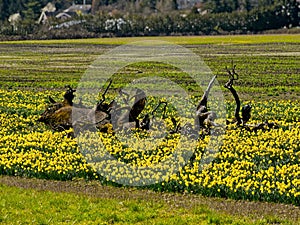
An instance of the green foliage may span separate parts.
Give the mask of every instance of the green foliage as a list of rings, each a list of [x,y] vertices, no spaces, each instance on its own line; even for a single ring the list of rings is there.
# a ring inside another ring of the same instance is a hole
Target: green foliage
[[[0,0],[0,20],[3,21],[7,20],[9,16],[10,15],[15,13],[20,12],[24,9],[24,4],[22,0],[11,1],[7,0]]]
[[[153,14],[149,16],[135,15],[127,16],[125,17],[119,16],[111,18],[102,14],[95,17],[88,17],[85,25],[88,30],[88,32],[100,35],[119,36],[139,36],[143,35],[147,36],[162,35],[187,34],[197,35],[202,34],[218,34],[239,33],[244,34],[250,32],[254,33],[272,29],[295,26],[295,18],[291,16],[288,17],[289,12],[282,11],[281,6],[272,6],[268,7],[254,9],[249,12],[235,12],[229,13],[209,14],[203,15],[192,13],[186,16],[181,16],[176,13],[169,13],[168,15],[160,14]],[[114,25],[108,28],[104,24],[111,23],[113,20]]]
[[[70,6],[73,2],[73,0],[54,0],[52,1],[48,1],[46,2],[50,2],[54,3],[57,10],[58,11],[63,10],[61,9],[65,9]],[[87,1],[88,3],[88,0]],[[82,4],[82,1],[81,2]]]
[[[37,0],[28,0],[28,1],[25,5],[25,11],[24,9],[23,13],[25,20],[28,20],[33,21],[37,19],[40,14],[42,6],[41,2]]]
[[[209,1],[209,0],[205,2],[209,5],[208,8],[209,9],[214,13],[231,12],[235,11],[239,9],[239,2],[236,0],[224,0],[226,1],[219,0]]]

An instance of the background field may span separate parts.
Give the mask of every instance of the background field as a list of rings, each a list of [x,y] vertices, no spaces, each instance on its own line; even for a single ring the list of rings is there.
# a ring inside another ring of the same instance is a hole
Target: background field
[[[47,104],[49,94],[57,100],[61,100],[67,84],[75,87],[88,66],[100,55],[108,51],[117,45],[139,40],[159,39],[180,44],[198,54],[218,77],[221,87],[228,79],[225,68],[230,67],[233,60],[240,76],[235,85],[243,104],[250,103],[254,106],[251,123],[258,123],[267,120],[276,122],[281,128],[261,133],[251,133],[236,131],[229,132],[216,163],[203,175],[196,174],[195,165],[191,165],[166,185],[159,184],[152,189],[163,191],[194,192],[210,196],[287,203],[300,204],[300,171],[299,167],[300,113],[299,105],[300,97],[300,35],[263,35],[257,36],[133,38],[72,40],[0,42],[0,116],[1,120],[0,143],[0,174],[7,175],[43,178],[53,180],[72,180],[80,178],[87,180],[102,180],[85,162],[81,154],[77,150],[75,141],[62,134],[53,132],[36,121]],[[159,223],[196,223],[203,220],[203,224],[250,223],[254,220],[259,224],[278,223],[295,224],[299,216],[298,209],[294,212],[289,206],[275,205],[274,212],[264,213],[260,219],[258,214],[253,215],[247,214],[247,218],[226,216],[207,210],[210,204],[204,203],[205,207],[195,208],[195,211],[186,211],[185,206],[167,212],[163,219],[153,217],[153,221]],[[121,80],[116,73],[113,88],[119,88],[124,82],[140,76],[149,75],[161,75],[177,81],[193,98],[197,102],[203,92],[182,73],[175,68],[159,63],[139,63],[125,68],[117,73],[125,75]],[[133,201],[121,209],[134,216],[127,219],[119,213],[112,218],[99,218],[99,222],[108,220],[112,222],[121,223],[146,222],[154,213],[162,214],[167,204],[149,206],[146,202],[141,203]],[[15,204],[8,204],[8,197],[0,203],[9,209],[6,212],[4,207],[1,215],[7,215],[22,210],[22,216],[30,205],[23,207],[25,196],[20,194],[20,190],[1,185],[3,196],[19,196]],[[34,192],[29,200],[33,205],[46,204],[46,209],[53,207],[46,202],[54,196],[50,193]],[[93,207],[106,207],[108,203],[97,198],[86,201],[79,196],[78,202],[83,202],[92,213],[92,217],[97,217]],[[70,220],[80,222],[86,221],[85,216],[79,217],[77,209],[82,207],[71,199],[69,203],[71,208],[61,209],[64,215],[70,210],[74,210]],[[229,118],[233,117],[234,102],[231,95],[223,88],[227,104]],[[39,209],[29,211],[35,216],[41,219],[35,223],[51,223],[50,218],[41,216]],[[61,208],[65,203],[64,198],[71,198],[75,196],[62,194],[56,206]],[[11,185],[22,186],[22,182],[15,182],[5,177],[0,182]],[[141,212],[140,208],[149,208],[150,213],[140,218],[133,211]],[[107,215],[120,208],[117,202],[113,201],[114,206],[106,211]],[[5,216],[0,219],[5,223],[9,223],[15,219]],[[184,215],[184,220],[172,216],[175,212]],[[30,187],[37,188],[36,179]],[[198,215],[199,210],[204,210],[203,217]],[[269,206],[256,204],[259,209]],[[23,222],[27,222],[31,218],[25,217]],[[276,207],[280,216],[276,217]],[[236,214],[227,210],[226,214]],[[292,210],[292,214],[284,213]],[[146,195],[143,191],[141,195]]]
[[[183,45],[197,54],[201,56],[204,61],[218,77],[220,84],[224,83],[227,79],[225,67],[230,67],[232,60],[237,66],[237,70],[241,77],[236,84],[238,90],[241,95],[241,99],[247,100],[262,99],[299,99],[300,88],[299,87],[300,80],[299,73],[299,49],[300,35],[262,35],[260,36],[188,37],[168,37],[159,39]],[[1,72],[0,83],[1,86],[7,88],[16,88],[23,87],[35,89],[44,88],[62,88],[67,84],[75,86],[84,72],[88,67],[96,58],[116,45],[136,41],[152,39],[154,40],[159,38],[119,38],[115,39],[62,40],[41,41],[3,42],[0,46]],[[168,74],[168,68],[153,67],[146,64],[141,64],[131,70],[141,70],[147,73],[157,73]],[[201,90],[197,90],[195,86],[190,86],[188,90],[193,92],[197,95],[201,96]]]

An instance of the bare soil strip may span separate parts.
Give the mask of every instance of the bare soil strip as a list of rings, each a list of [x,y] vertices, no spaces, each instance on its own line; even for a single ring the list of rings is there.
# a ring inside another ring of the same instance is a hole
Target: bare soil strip
[[[257,202],[229,200],[230,199],[202,197],[204,196],[189,194],[167,193],[156,192],[149,190],[144,190],[133,188],[120,188],[109,186],[104,186],[96,181],[91,181],[87,182],[83,180],[69,181],[59,181],[34,179],[6,176],[0,176],[0,184],[29,189],[35,189],[41,191],[64,192],[79,194],[97,198],[108,199],[119,199],[120,201],[129,200],[137,200],[166,203],[171,209],[178,208],[183,208],[192,209],[198,206],[206,206],[214,210],[233,215],[244,216],[250,217],[254,220],[269,217],[276,217],[282,219],[294,220],[295,224],[300,222],[300,208],[292,205],[273,203]]]

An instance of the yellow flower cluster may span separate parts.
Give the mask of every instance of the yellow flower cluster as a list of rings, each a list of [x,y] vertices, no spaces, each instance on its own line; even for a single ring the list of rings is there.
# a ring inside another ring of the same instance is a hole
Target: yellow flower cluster
[[[0,90],[0,174],[17,175],[50,179],[72,179],[78,177],[83,177],[87,179],[99,179],[103,181],[122,182],[129,185],[141,185],[148,184],[145,179],[157,184],[151,186],[159,190],[180,191],[186,191],[205,194],[211,196],[223,196],[235,198],[286,202],[300,204],[300,110],[298,101],[284,101],[250,102],[253,106],[252,118],[249,122],[255,124],[265,121],[276,122],[278,128],[254,132],[232,126],[227,129],[223,138],[219,151],[208,154],[206,148],[211,138],[207,136],[197,142],[194,148],[190,140],[182,140],[179,134],[171,134],[159,139],[151,139],[152,133],[133,132],[132,136],[124,140],[116,135],[110,134],[97,134],[97,138],[78,137],[78,140],[70,137],[71,130],[59,133],[51,131],[42,124],[37,122],[39,115],[44,109],[49,95],[58,97],[58,93],[48,92],[18,91]],[[168,130],[173,126],[169,115],[177,115],[169,108],[165,125]],[[228,102],[228,115],[232,118],[235,103]],[[213,160],[205,164],[203,158],[213,155]],[[84,152],[85,147],[95,145],[93,151]],[[150,111],[155,105],[151,103],[146,108]],[[138,171],[135,175],[132,171]]]
[[[5,125],[5,129],[2,129],[0,133],[0,153],[1,157],[0,164],[0,170],[2,174],[32,176],[43,178],[60,179],[69,179],[77,175],[84,176],[91,176],[92,171],[89,166],[85,163],[83,156],[78,152],[76,140],[67,136],[72,131],[67,131],[60,133],[54,133],[48,130],[40,131],[34,131],[34,127],[31,127],[29,131],[22,133],[23,129],[25,132],[25,124],[28,120],[37,119],[34,117],[24,119],[23,117],[13,118],[4,113],[0,113],[1,122],[6,121],[0,125]],[[15,131],[15,127],[20,127],[21,131]]]
[[[199,173],[199,164],[196,162],[182,169],[180,175],[171,177],[176,181],[181,181],[192,191],[200,191],[207,194],[238,198],[243,198],[263,200],[291,201],[299,204],[300,188],[300,166],[299,162],[300,150],[300,131],[299,124],[287,130],[280,128],[267,131],[259,131],[255,133],[247,131],[235,130],[228,131],[224,138],[222,146],[214,162],[206,166]]]

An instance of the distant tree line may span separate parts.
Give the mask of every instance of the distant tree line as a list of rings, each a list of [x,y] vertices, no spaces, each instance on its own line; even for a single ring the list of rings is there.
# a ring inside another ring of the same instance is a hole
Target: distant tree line
[[[88,19],[84,26],[86,30],[93,33],[107,33],[113,36],[160,35],[190,35],[213,34],[227,34],[231,33],[239,34],[254,33],[261,32],[265,30],[295,27],[299,25],[298,12],[297,4],[289,7],[280,5],[271,5],[267,7],[258,7],[248,11],[239,11],[216,13],[210,13],[203,15],[197,12],[192,11],[188,14],[171,13],[165,14],[153,14],[149,16],[138,15],[120,16],[115,18],[98,15]],[[109,22],[110,26],[107,26]]]
[[[62,21],[53,17],[48,20],[46,24],[37,24],[36,22],[41,12],[41,8],[47,4],[48,0],[17,0],[13,1],[5,0],[0,0],[0,7],[1,11],[0,20],[0,39],[28,39],[35,38],[39,39],[58,38],[106,37],[109,36],[136,36],[159,35],[190,35],[213,34],[241,34],[261,32],[267,30],[284,28],[299,27],[299,2],[296,0],[204,0],[190,9],[179,10],[178,1],[170,0],[86,0],[86,4],[93,4],[94,9],[92,14],[84,15],[78,15],[69,19],[69,21]],[[70,6],[74,2],[71,0],[53,0],[58,12]],[[18,24],[13,27],[8,21],[8,16],[16,12],[20,12],[22,19]],[[74,3],[82,4],[82,0]]]

